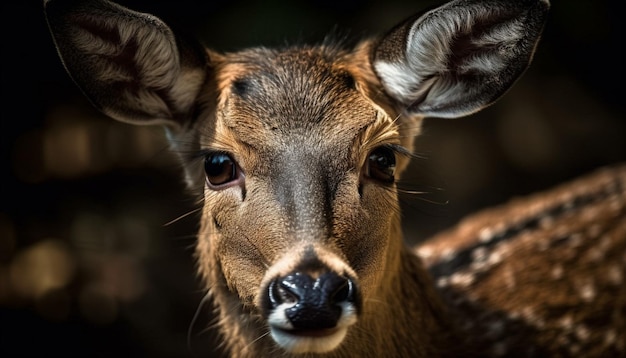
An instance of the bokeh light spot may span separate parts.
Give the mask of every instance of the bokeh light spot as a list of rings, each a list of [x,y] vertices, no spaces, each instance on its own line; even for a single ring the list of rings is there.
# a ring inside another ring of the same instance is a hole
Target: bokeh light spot
[[[36,299],[47,293],[48,291],[62,288],[70,283],[74,276],[75,272],[75,263],[67,245],[62,241],[55,239],[48,239],[37,243],[30,247],[18,253],[11,264],[9,273],[11,286],[17,294],[25,298]]]

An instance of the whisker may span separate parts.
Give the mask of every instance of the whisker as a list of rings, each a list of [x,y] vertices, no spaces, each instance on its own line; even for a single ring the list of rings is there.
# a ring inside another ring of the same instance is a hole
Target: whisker
[[[193,329],[199,317],[201,311],[205,304],[210,301],[211,296],[210,292],[207,292],[203,297],[200,302],[192,318],[187,334],[187,345],[189,350],[192,351],[192,345],[191,340]]]
[[[192,210],[184,214],[183,214],[176,218],[162,225],[165,227],[177,222],[185,218],[202,210],[202,207],[198,207],[198,208]]]
[[[397,188],[398,193],[411,196],[411,199],[417,200],[431,204],[442,206],[449,205],[450,201],[449,199],[441,199],[439,200],[426,197],[435,193],[428,191],[412,190]],[[408,203],[410,202],[405,196],[401,195],[399,199],[403,202]]]
[[[266,332],[262,334],[258,337],[252,341],[248,344],[246,345],[246,349],[251,346],[257,342],[270,334],[270,332],[268,329]]]
[[[220,326],[220,321],[218,317],[212,319],[210,324],[209,324],[203,329],[199,331],[196,335],[197,336],[199,336],[211,331],[214,330]]]
[[[404,194],[417,195],[421,195],[430,194],[430,192],[426,191],[410,190],[406,189],[398,188],[398,192]]]

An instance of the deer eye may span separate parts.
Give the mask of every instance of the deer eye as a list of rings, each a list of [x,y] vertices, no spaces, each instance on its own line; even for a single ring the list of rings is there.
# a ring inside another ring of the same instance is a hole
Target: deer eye
[[[240,175],[240,170],[237,164],[228,154],[220,152],[206,154],[204,166],[206,176],[209,186],[216,187],[222,186],[237,180]]]
[[[388,147],[382,146],[373,150],[369,155],[365,164],[364,173],[365,177],[366,177],[385,184],[390,184],[394,182],[394,177],[396,165],[396,160],[394,151]]]

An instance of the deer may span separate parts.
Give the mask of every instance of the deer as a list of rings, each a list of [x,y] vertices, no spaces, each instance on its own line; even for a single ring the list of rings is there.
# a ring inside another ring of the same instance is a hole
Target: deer
[[[154,15],[137,12],[107,0],[43,0],[47,22],[64,68],[89,100],[107,116],[132,125],[161,125],[184,166],[184,178],[190,189],[200,195],[202,206],[195,250],[198,274],[216,309],[224,353],[233,357],[349,357],[624,356],[626,347],[626,165],[603,168],[575,181],[471,215],[456,226],[410,247],[404,243],[396,182],[408,165],[421,124],[426,117],[455,118],[471,115],[498,100],[529,67],[541,36],[550,6],[548,0],[453,0],[411,16],[381,36],[365,39],[351,47],[338,41],[245,49],[226,53],[206,48],[197,40],[181,35]]]

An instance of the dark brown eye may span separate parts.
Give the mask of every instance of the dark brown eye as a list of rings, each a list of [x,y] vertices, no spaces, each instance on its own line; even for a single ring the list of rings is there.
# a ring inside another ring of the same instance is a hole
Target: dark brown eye
[[[395,178],[394,178],[396,163],[395,153],[388,147],[381,146],[373,150],[368,157],[365,166],[364,175],[368,178],[387,184],[393,183]]]
[[[215,186],[221,186],[236,180],[239,178],[239,170],[237,165],[231,157],[225,153],[217,152],[215,153],[210,153],[205,156],[205,161],[204,166],[207,180],[210,185]]]

